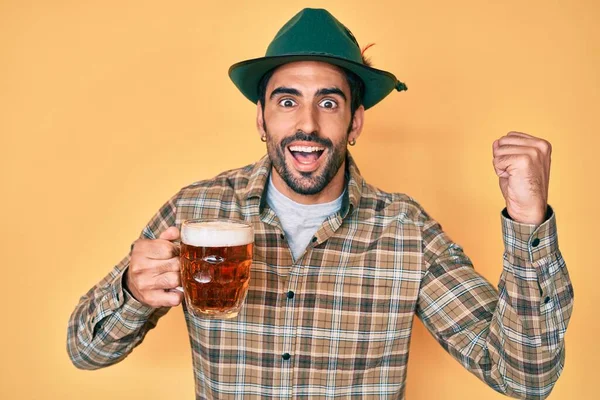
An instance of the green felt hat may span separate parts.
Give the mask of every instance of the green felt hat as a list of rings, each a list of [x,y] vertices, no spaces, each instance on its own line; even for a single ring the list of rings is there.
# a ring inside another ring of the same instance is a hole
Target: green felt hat
[[[365,86],[363,104],[366,110],[375,105],[385,97],[394,89],[399,91],[407,90],[406,85],[398,80],[392,73],[374,68],[364,64],[360,48],[351,31],[326,10],[306,8],[297,14],[281,28],[268,47],[264,57],[247,60],[232,65],[229,70],[229,76],[241,92],[253,103],[257,103],[259,99],[258,92],[258,85],[261,78],[265,73],[274,68],[289,62],[298,61],[322,61],[345,68],[353,72],[361,78]]]

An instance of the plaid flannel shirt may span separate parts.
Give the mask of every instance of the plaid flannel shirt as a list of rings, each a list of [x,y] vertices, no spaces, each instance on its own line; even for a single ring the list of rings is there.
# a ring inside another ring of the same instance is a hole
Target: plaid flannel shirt
[[[185,187],[165,203],[142,231],[141,238],[155,239],[169,226],[179,226],[187,218],[237,217],[251,222],[255,229],[255,246],[249,291],[241,313],[233,320],[214,320],[195,318],[183,307],[191,344],[197,399],[287,398],[361,398],[404,399],[407,365],[413,318],[416,314],[439,343],[459,363],[498,392],[517,398],[538,399],[547,397],[564,367],[564,337],[572,311],[573,291],[565,263],[558,248],[555,217],[550,207],[546,221],[537,227],[512,221],[504,209],[501,217],[505,249],[498,290],[474,270],[471,261],[415,200],[403,194],[384,192],[364,182],[352,158],[348,156],[346,173],[347,189],[340,211],[324,221],[302,256],[294,263],[278,218],[265,202],[264,190],[272,166],[267,155],[257,163]],[[95,369],[114,364],[127,356],[169,309],[154,309],[139,303],[122,287],[122,277],[130,262],[128,254],[108,275],[81,298],[70,319],[66,346],[73,363],[81,369]]]

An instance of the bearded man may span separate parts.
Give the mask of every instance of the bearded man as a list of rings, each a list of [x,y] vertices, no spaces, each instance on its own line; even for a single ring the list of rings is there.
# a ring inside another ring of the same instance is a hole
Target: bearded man
[[[573,291],[565,263],[558,248],[555,213],[548,203],[551,143],[524,133],[511,132],[492,143],[493,163],[507,206],[500,214],[505,250],[498,291],[474,269],[469,258],[413,198],[401,193],[387,193],[366,183],[347,148],[357,143],[365,122],[365,112],[393,91],[407,88],[390,73],[368,66],[351,31],[325,10],[306,8],[293,17],[275,36],[264,57],[237,63],[228,71],[236,87],[257,106],[256,123],[260,139],[266,143],[267,154],[257,162],[184,187],[164,204],[143,230],[131,251],[105,278],[82,297],[70,319],[67,342],[69,355],[77,368],[96,369],[122,361],[169,309],[182,304],[183,294],[173,289],[181,285],[178,239],[182,222],[191,219],[231,218],[244,220],[255,229],[254,253],[247,299],[237,317],[229,319],[208,319],[193,315],[183,303],[192,349],[197,399],[252,398],[375,398],[404,399],[410,340],[415,313],[448,354],[497,392],[521,399],[542,399],[549,395],[564,366],[564,337],[572,311]]]

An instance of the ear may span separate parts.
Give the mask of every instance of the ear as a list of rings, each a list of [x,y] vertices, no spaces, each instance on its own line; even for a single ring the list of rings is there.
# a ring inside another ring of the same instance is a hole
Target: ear
[[[362,104],[355,112],[354,117],[352,123],[352,127],[349,133],[348,137],[348,141],[356,140],[360,135],[362,131],[364,120],[364,116],[365,110]]]
[[[257,101],[257,112],[256,121],[257,129],[258,133],[261,138],[266,135],[266,133],[264,129],[264,123],[263,116],[262,105],[260,101]]]

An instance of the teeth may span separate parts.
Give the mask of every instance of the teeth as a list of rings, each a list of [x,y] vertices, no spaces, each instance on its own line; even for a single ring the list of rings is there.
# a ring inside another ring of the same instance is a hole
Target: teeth
[[[322,151],[325,149],[321,147],[297,146],[290,146],[289,149],[290,151],[299,152],[309,153],[313,152]]]

